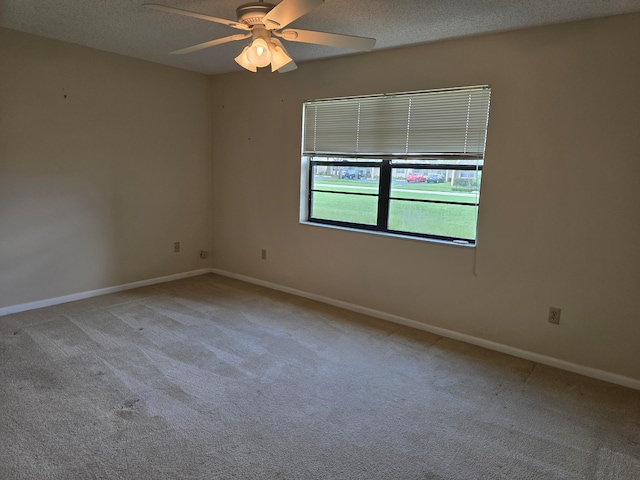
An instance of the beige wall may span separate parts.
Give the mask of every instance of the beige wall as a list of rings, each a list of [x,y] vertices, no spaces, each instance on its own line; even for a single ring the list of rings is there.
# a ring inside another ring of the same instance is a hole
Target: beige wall
[[[303,64],[297,71],[285,75],[243,72],[214,77],[214,113],[213,267],[352,303],[590,367],[640,379],[640,199],[640,133],[640,61],[640,14],[484,36]],[[466,248],[299,224],[301,104],[305,99],[481,84],[492,85],[492,99],[479,223],[478,248]],[[561,326],[547,324],[548,307],[562,307]],[[260,260],[260,249],[268,249],[268,261]]]
[[[209,260],[199,260],[199,250],[211,248],[211,90],[209,77],[4,29],[0,31],[0,237],[0,308],[207,267]],[[173,254],[173,241],[182,241],[182,253]]]
[[[479,37],[303,64],[299,70],[285,75],[243,72],[210,78],[153,64],[7,30],[0,34],[0,308],[207,267],[197,252],[213,245],[213,267],[363,306],[640,380],[639,244],[640,126],[640,68],[636,46],[640,44],[640,14]],[[472,249],[299,224],[301,103],[305,99],[479,84],[492,85],[492,103],[477,248]],[[549,305],[563,308],[560,327],[545,322]],[[172,253],[173,241],[182,241],[183,253]],[[260,249],[268,249],[268,261],[260,260]]]

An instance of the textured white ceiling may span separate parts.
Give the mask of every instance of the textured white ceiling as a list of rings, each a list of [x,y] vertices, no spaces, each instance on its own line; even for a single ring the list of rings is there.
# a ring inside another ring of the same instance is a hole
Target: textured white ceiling
[[[242,70],[233,60],[247,42],[234,42],[184,55],[167,55],[169,51],[240,32],[229,27],[197,19],[144,8],[141,4],[151,2],[234,20],[236,7],[247,0],[0,0],[0,25],[9,28],[206,74],[216,74]],[[289,27],[373,37],[377,39],[376,50],[490,32],[502,31],[640,11],[640,0],[326,0],[323,5],[292,23]],[[286,48],[299,65],[303,61],[353,53],[348,50],[297,43],[286,42]]]

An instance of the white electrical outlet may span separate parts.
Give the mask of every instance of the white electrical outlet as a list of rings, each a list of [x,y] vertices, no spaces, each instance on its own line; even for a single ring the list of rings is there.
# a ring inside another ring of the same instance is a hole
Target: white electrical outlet
[[[558,325],[560,322],[560,318],[561,310],[560,308],[550,307],[549,309],[548,322],[554,324]]]

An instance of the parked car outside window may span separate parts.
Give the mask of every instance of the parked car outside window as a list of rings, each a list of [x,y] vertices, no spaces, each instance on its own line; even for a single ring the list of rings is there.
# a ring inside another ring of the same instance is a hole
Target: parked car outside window
[[[406,178],[407,182],[419,182],[423,183],[427,180],[425,176],[421,174],[417,174],[413,173],[415,174],[408,174]]]
[[[340,171],[340,178],[343,179],[348,179],[352,180],[356,179],[360,179],[362,175],[361,171],[354,168],[348,168]]]

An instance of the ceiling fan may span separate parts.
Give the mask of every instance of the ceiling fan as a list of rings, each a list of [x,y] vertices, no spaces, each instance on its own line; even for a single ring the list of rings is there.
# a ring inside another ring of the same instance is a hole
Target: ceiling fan
[[[285,28],[289,24],[325,2],[322,0],[283,0],[276,5],[261,1],[242,4],[236,10],[237,22],[172,7],[155,4],[143,4],[148,8],[191,17],[222,24],[245,32],[213,40],[170,52],[172,54],[185,54],[224,43],[252,38],[253,39],[234,60],[248,71],[256,72],[258,67],[265,67],[271,64],[271,69],[280,73],[287,72],[298,68],[287,52],[279,38],[289,41],[323,45],[362,51],[368,51],[374,47],[376,40],[371,38],[299,29]]]

